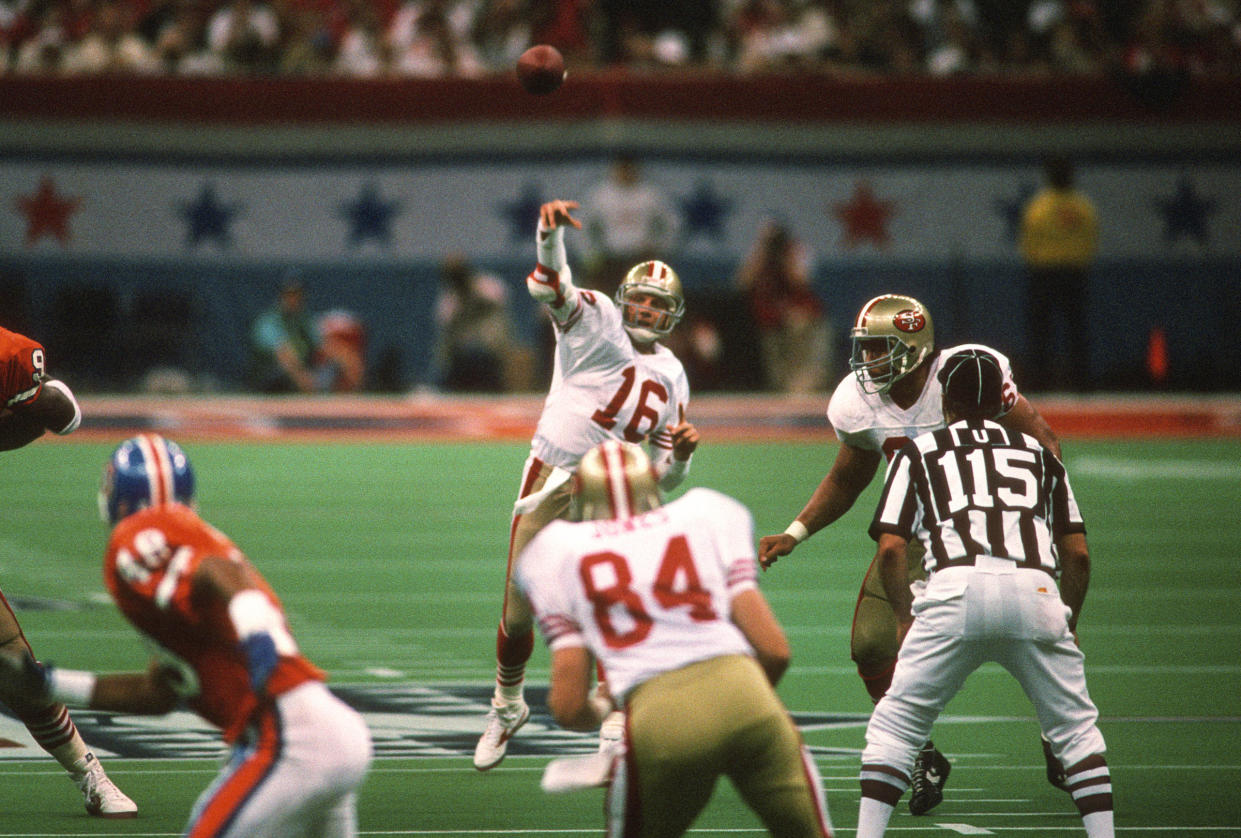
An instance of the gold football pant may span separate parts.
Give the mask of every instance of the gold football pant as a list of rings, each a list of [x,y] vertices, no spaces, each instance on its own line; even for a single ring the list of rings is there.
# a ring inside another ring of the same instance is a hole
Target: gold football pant
[[[617,838],[667,838],[683,835],[707,803],[719,776],[727,776],[749,806],[776,838],[822,838],[831,834],[820,778],[799,733],[757,662],[746,655],[732,655],[705,660],[658,676],[640,685],[628,696],[628,752],[608,791],[608,835]]]
[[[502,624],[504,633],[511,637],[530,632],[533,626],[533,619],[529,605],[517,585],[514,575],[516,559],[528,543],[551,521],[569,516],[572,485],[565,483],[554,490],[529,512],[514,515],[511,524]],[[520,498],[542,490],[554,469],[531,455],[527,461],[523,475]]]
[[[899,624],[885,591],[877,563],[873,560],[864,579],[856,604],[851,633],[851,656],[872,700],[878,702],[890,685],[900,644]],[[925,581],[926,575],[921,561],[925,552],[920,542],[911,542],[906,551],[910,582]]]

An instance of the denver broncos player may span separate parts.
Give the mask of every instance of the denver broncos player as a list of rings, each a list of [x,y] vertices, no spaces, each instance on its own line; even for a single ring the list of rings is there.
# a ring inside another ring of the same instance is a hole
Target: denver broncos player
[[[591,731],[611,709],[613,700],[625,707],[628,722],[622,756],[612,755],[606,805],[609,837],[670,838],[684,834],[708,802],[718,778],[726,775],[776,838],[825,838],[832,831],[817,769],[774,688],[790,662],[788,641],[757,585],[752,516],[738,501],[706,488],[693,488],[678,500],[663,505],[649,459],[640,447],[613,439],[595,447],[582,458],[574,479],[573,504],[581,521],[552,521],[533,539],[519,558],[516,577],[532,604],[552,656],[548,707],[561,726]],[[590,695],[591,656],[603,663],[612,699]],[[555,789],[545,774],[544,788]]]
[[[155,655],[146,672],[103,674],[38,665],[29,657],[0,659],[28,694],[103,710],[144,715],[169,713],[181,700],[222,731],[233,752],[222,772],[192,807],[186,838],[234,838],[285,835],[346,838],[356,835],[356,792],[370,764],[370,736],[362,717],[326,690],[323,673],[302,655],[288,629],[278,597],[232,541],[201,519],[192,508],[195,484],[191,463],[178,445],[157,435],[145,433],[121,443],[107,462],[99,498],[101,515],[114,526],[104,560],[104,579],[124,617],[153,642]]]
[[[492,706],[474,755],[474,767],[486,771],[504,759],[509,739],[530,717],[523,690],[525,666],[533,650],[533,624],[530,609],[513,580],[514,560],[531,538],[550,521],[566,516],[569,506],[569,479],[585,452],[604,440],[648,441],[663,489],[670,490],[683,481],[700,438],[695,427],[684,419],[689,399],[689,385],[681,361],[658,341],[672,331],[685,310],[680,278],[664,261],[645,261],[631,268],[616,293],[616,300],[573,286],[563,238],[565,227],[582,228],[571,212],[579,207],[576,201],[556,200],[541,205],[537,236],[537,266],[527,279],[527,291],[548,310],[556,330],[556,351],[552,381],[525,465],[511,524],[504,602],[497,637],[497,674]],[[601,747],[609,747],[620,737],[624,720],[615,715],[601,728]]]
[[[926,307],[910,296],[886,293],[867,302],[860,311],[851,330],[853,374],[840,381],[830,401],[826,415],[841,443],[833,466],[785,532],[759,539],[760,562],[766,569],[808,537],[845,514],[873,478],[881,462],[918,434],[946,426],[937,374],[941,359],[972,344],[936,352],[932,318]],[[877,702],[889,688],[902,636],[873,562],[866,574],[855,608],[851,638],[851,655],[872,700]],[[1028,433],[1059,457],[1061,446],[1048,424],[1015,386],[1008,359],[993,350],[979,346],[999,359],[1003,370],[1003,414],[996,420],[1011,430]],[[942,801],[942,789],[951,767],[947,760],[929,741],[915,763],[909,809],[914,814],[924,814]],[[1063,787],[1063,771],[1044,741],[1043,748],[1051,783]],[[925,578],[921,565],[921,554],[911,549],[909,559],[910,578],[917,583]]]
[[[81,410],[70,388],[61,381],[48,377],[44,347],[35,340],[0,327],[0,450],[12,450],[26,445],[49,431],[61,435],[71,434],[81,424]],[[83,741],[65,706],[61,703],[42,700],[23,700],[0,684],[0,697],[27,727],[35,741],[66,769],[84,794],[86,810],[92,815],[109,818],[135,817],[137,806],[114,785]],[[14,653],[32,652],[11,608],[0,593],[0,652]]]

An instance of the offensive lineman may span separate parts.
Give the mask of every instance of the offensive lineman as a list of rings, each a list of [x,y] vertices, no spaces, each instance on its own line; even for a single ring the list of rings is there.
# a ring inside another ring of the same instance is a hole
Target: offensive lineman
[[[104,560],[104,580],[119,609],[158,648],[146,672],[102,674],[42,666],[29,657],[0,656],[5,675],[28,695],[41,695],[93,709],[155,716],[170,712],[182,698],[203,718],[220,728],[232,754],[216,779],[195,803],[184,835],[188,838],[272,838],[295,835],[310,838],[351,838],[356,835],[356,792],[371,762],[371,739],[363,718],[326,689],[323,673],[301,654],[287,626],[279,599],[238,548],[193,511],[195,481],[192,466],[179,446],[156,434],[143,434],[120,443],[106,465],[99,500],[100,514],[114,526]]]
[[[841,443],[834,464],[793,522],[781,534],[762,537],[759,544],[760,561],[765,569],[790,552],[806,538],[844,515],[871,481],[884,457],[890,458],[910,437],[945,426],[937,374],[943,357],[971,344],[937,352],[934,347],[933,323],[929,311],[913,297],[888,293],[868,301],[860,310],[852,330],[851,374],[841,381],[828,404],[827,417]],[[890,685],[901,636],[873,561],[865,576],[854,612],[850,652],[872,701],[879,701]],[[997,421],[1009,429],[1030,434],[1057,456],[1061,455],[1058,441],[1045,420],[1016,388],[1007,359],[991,350],[999,358],[1004,375],[1003,410]],[[942,789],[952,765],[928,740],[915,765],[909,808],[914,815],[925,814],[942,801]],[[1063,788],[1063,773],[1044,740],[1043,747],[1050,783]],[[911,552],[910,575],[917,585],[923,577],[918,557]]]
[[[682,483],[699,440],[698,430],[684,418],[689,398],[688,380],[680,360],[658,340],[671,332],[685,311],[681,282],[671,267],[660,261],[643,261],[629,270],[616,293],[616,303],[602,295],[573,286],[563,238],[566,225],[581,229],[581,225],[570,213],[579,207],[576,201],[556,200],[541,205],[537,236],[537,265],[525,282],[532,297],[546,306],[555,327],[556,347],[553,378],[525,465],[511,524],[504,599],[496,646],[497,674],[492,706],[474,755],[474,767],[485,772],[503,760],[509,739],[530,717],[523,690],[525,666],[533,650],[533,621],[529,606],[514,580],[514,560],[532,537],[551,521],[568,514],[570,499],[569,479],[585,452],[607,438],[649,443],[664,491]],[[601,747],[612,747],[622,735],[624,719],[616,713],[601,727]]]
[[[641,447],[611,439],[585,454],[574,478],[573,504],[580,522],[552,521],[530,543],[518,559],[517,580],[532,604],[552,657],[548,705],[558,723],[573,730],[593,730],[612,708],[611,700],[590,693],[591,656],[603,662],[612,699],[625,708],[628,722],[625,747],[611,755],[607,800],[607,836],[670,838],[684,834],[707,803],[719,776],[727,776],[773,835],[782,838],[826,838],[832,831],[817,769],[773,687],[790,664],[786,637],[757,586],[752,515],[738,501],[706,488],[694,488],[677,500],[662,506],[654,469]]]
[[[0,327],[0,450],[11,450],[25,446],[48,431],[65,436],[78,428],[82,415],[73,393],[62,381],[50,378],[46,371],[44,346],[18,333]],[[83,793],[87,812],[95,816],[107,818],[129,818],[137,815],[137,806],[112,783],[85,744],[63,703],[25,700],[0,685],[0,697],[27,727],[35,741],[64,767]],[[33,653],[8,602],[0,595],[0,653]]]
[[[1016,678],[1033,704],[1056,757],[1066,766],[1066,784],[1090,838],[1110,838],[1114,835],[1112,786],[1097,711],[1087,692],[1083,658],[1074,634],[1089,583],[1090,559],[1083,523],[1062,462],[1033,437],[1008,430],[992,420],[1002,412],[1006,375],[997,356],[976,346],[949,354],[938,370],[947,427],[923,434],[901,448],[890,464],[870,534],[878,543],[875,560],[894,615],[906,631],[890,688],[876,706],[868,725],[862,760],[858,838],[880,838],[909,779],[910,770],[939,713],[977,667],[994,660]],[[928,582],[916,598],[910,592],[905,547],[915,539],[923,544]]]

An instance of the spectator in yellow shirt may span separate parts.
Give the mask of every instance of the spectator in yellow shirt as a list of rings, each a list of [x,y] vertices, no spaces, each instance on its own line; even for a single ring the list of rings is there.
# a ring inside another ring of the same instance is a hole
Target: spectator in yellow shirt
[[[1089,333],[1087,315],[1088,275],[1096,254],[1098,237],[1097,211],[1091,200],[1074,186],[1074,171],[1069,159],[1059,155],[1048,157],[1044,164],[1046,186],[1031,198],[1023,210],[1019,240],[1020,251],[1028,273],[1027,314],[1029,351],[1027,355],[1029,385],[1034,389],[1066,385],[1075,390],[1089,390]],[[1056,350],[1061,347],[1068,348],[1067,364]],[[1064,331],[1057,334],[1057,320]]]

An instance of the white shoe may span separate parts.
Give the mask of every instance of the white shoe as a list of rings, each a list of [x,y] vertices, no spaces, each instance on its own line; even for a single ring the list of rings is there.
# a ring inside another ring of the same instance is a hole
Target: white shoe
[[[100,764],[93,754],[87,754],[88,767],[83,775],[75,780],[85,799],[85,809],[89,815],[110,819],[131,818],[137,817],[137,806],[108,778]]]
[[[598,753],[616,756],[624,753],[625,747],[625,715],[623,711],[613,710],[603,721],[600,728]]]
[[[505,756],[509,739],[526,723],[530,715],[529,707],[524,700],[519,699],[514,702],[502,702],[492,698],[492,708],[487,717],[487,725],[476,747],[474,755],[474,765],[478,770],[485,771],[499,764]]]
[[[613,754],[599,752],[582,756],[563,757],[551,760],[547,765],[541,780],[541,787],[545,792],[559,793],[606,786],[613,775],[616,758]]]

